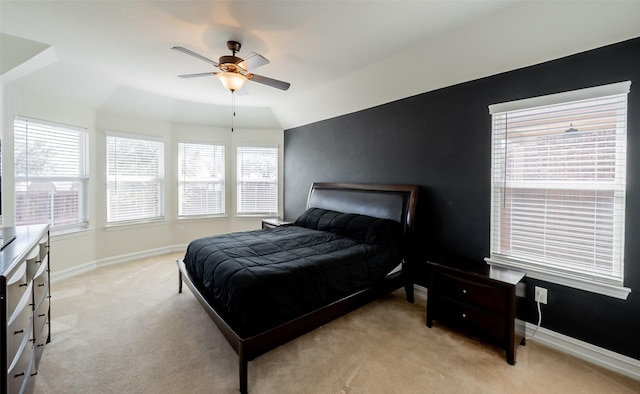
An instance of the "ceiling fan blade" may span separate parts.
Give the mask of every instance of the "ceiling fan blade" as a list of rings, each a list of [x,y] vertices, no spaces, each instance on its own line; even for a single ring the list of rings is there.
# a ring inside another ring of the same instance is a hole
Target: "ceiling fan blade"
[[[245,70],[252,70],[259,67],[270,63],[270,61],[261,55],[254,52],[251,52],[243,61],[238,64]]]
[[[218,67],[218,63],[201,55],[183,47],[177,46],[175,46],[170,49],[172,49],[177,50],[192,56],[209,63],[215,66],[216,67]]]
[[[186,74],[182,75],[178,75],[178,77],[183,78],[191,78],[209,76],[213,76],[217,74],[216,72],[206,72],[204,73]]]
[[[288,90],[290,83],[255,74],[247,73],[247,78],[252,81],[267,85],[276,88],[283,90]]]

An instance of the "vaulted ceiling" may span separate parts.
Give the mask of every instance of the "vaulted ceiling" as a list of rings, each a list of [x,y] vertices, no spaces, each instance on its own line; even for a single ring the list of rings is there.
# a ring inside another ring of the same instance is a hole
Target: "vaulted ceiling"
[[[292,83],[288,92],[249,82],[246,94],[236,95],[237,127],[274,128],[286,129],[355,111],[446,86],[537,63],[640,36],[640,1],[462,1],[437,0],[413,1],[101,1],[0,1],[0,70],[4,86],[74,102],[96,110],[185,122],[226,126],[230,120],[231,95],[215,77],[180,79],[176,75],[212,71],[211,64],[169,49],[181,45],[214,60],[229,53],[225,45],[229,39],[242,42],[241,57],[255,51],[272,61],[254,72]]]

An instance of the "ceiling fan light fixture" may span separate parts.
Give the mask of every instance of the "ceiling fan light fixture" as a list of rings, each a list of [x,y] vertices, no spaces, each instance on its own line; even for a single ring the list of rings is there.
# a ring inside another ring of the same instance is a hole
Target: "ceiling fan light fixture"
[[[246,76],[236,72],[222,72],[215,75],[221,82],[225,88],[233,92],[241,89],[248,80]]]

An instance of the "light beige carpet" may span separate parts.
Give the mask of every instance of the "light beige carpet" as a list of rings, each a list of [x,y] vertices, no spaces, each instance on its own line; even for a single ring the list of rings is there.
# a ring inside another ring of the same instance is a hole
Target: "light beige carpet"
[[[517,350],[517,365],[509,366],[502,351],[435,324],[431,330],[425,326],[425,299],[409,305],[398,291],[359,309],[260,357],[249,363],[249,393],[558,393],[640,393],[640,383],[531,342]],[[181,295],[177,293],[178,278],[175,260],[182,255],[172,254],[99,269],[52,285],[52,341],[45,349],[36,380],[36,393],[238,393],[238,357],[187,288]]]

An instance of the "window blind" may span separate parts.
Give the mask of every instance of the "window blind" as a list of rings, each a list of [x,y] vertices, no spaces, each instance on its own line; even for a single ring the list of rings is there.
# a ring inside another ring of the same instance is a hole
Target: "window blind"
[[[261,214],[270,215],[277,214],[278,210],[278,147],[237,146],[237,214]]]
[[[552,104],[533,107],[506,105],[502,113],[492,107],[492,180],[491,261],[571,278],[610,285],[623,286],[626,168],[626,153],[627,83],[612,92],[609,85],[606,96],[597,96],[566,102],[556,96],[548,97]]]
[[[164,187],[164,142],[141,137],[131,137],[116,135],[107,135],[107,220],[110,224],[164,219],[164,203],[163,199]]]
[[[225,191],[224,182],[225,167],[224,146],[220,145],[196,143],[179,143],[179,216],[220,215],[225,214]]]
[[[88,133],[86,129],[18,116],[14,120],[14,160],[15,182],[15,225],[25,225],[43,223],[50,224],[52,231],[83,229],[88,226],[87,209],[88,164],[87,155],[87,143]]]

